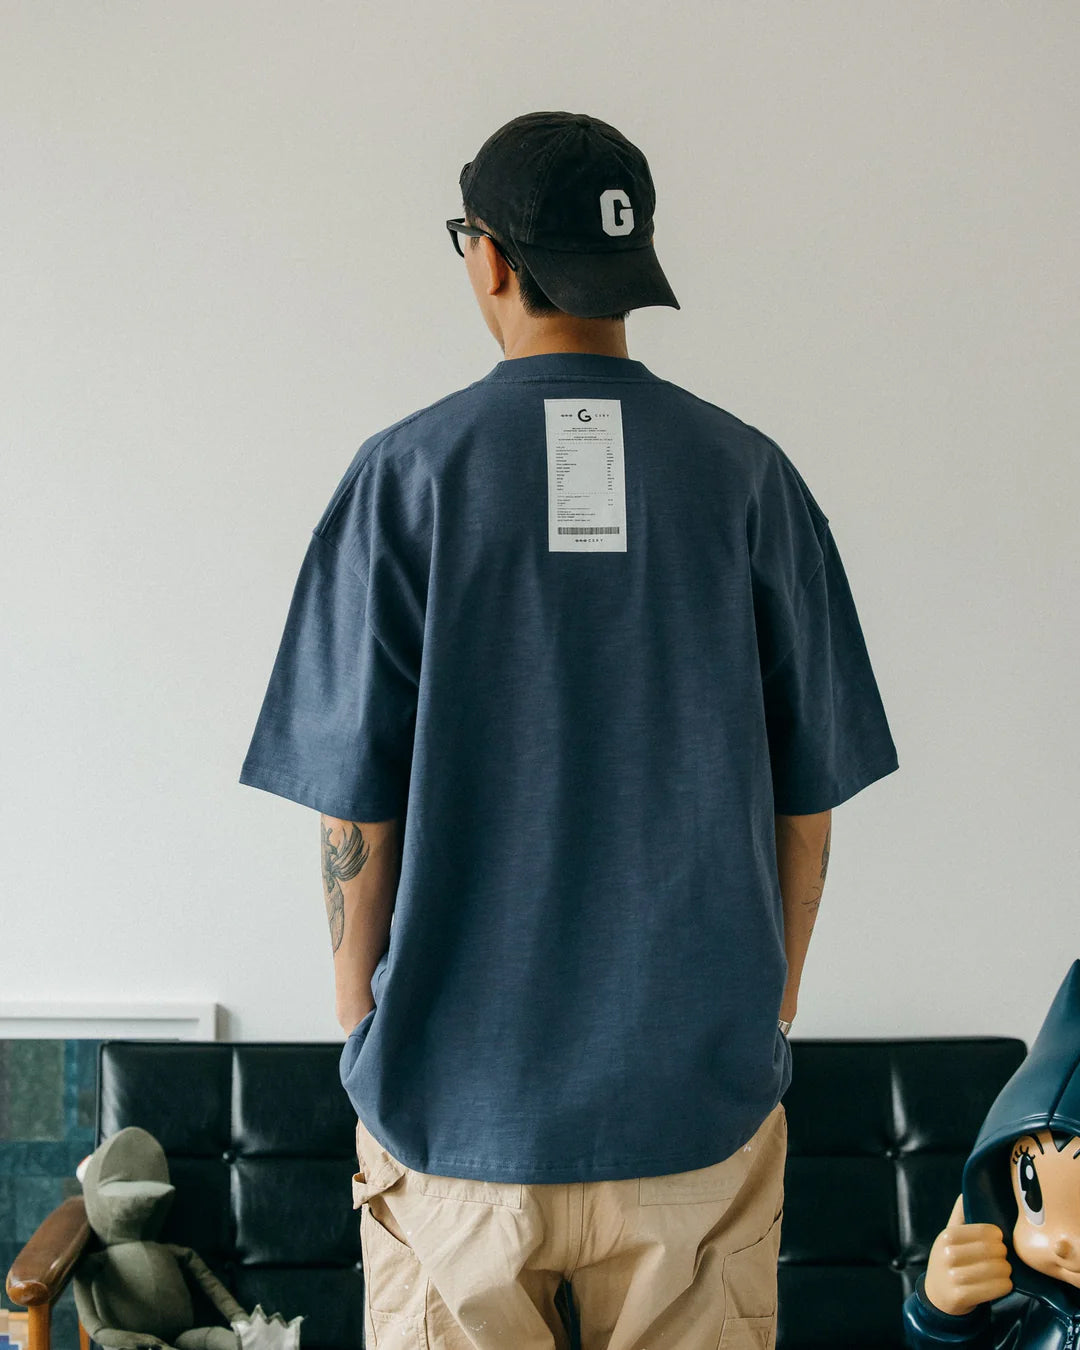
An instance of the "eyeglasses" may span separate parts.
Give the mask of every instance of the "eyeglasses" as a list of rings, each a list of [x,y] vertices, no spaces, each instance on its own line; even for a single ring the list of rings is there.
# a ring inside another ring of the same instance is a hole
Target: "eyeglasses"
[[[462,234],[472,237],[488,237],[513,271],[518,270],[518,264],[509,257],[505,250],[490,233],[477,227],[466,225],[464,217],[446,220],[446,225],[456,251],[463,259],[465,255],[458,236]]]

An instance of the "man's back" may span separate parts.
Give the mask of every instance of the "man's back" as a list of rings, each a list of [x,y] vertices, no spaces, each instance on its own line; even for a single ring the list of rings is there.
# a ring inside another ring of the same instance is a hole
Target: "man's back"
[[[786,973],[773,815],[823,812],[898,767],[896,755],[829,522],[786,455],[765,435],[628,359],[572,351],[502,360],[487,376],[368,439],[357,453],[315,527],[241,780],[347,820],[402,819],[403,856],[389,949],[371,981],[377,1007],[352,1033],[342,1055],[342,1079],[363,1122],[410,1169],[447,1176],[526,1182],[592,1181],[679,1172],[715,1163],[747,1140],[787,1087],[791,1056],[775,1024]],[[594,432],[559,432],[573,404]]]

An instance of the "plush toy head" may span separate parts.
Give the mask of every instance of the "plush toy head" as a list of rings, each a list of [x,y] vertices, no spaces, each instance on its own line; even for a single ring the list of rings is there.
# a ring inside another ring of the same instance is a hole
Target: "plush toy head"
[[[103,1246],[84,1253],[72,1276],[80,1322],[90,1337],[106,1350],[156,1345],[177,1350],[240,1350],[240,1339],[231,1322],[248,1314],[192,1248],[156,1240],[174,1198],[166,1157],[159,1142],[143,1128],[127,1127],[106,1138],[77,1170],[82,1179],[87,1218]],[[215,1313],[231,1325],[195,1325],[194,1295],[207,1295]]]
[[[163,1148],[152,1135],[138,1127],[127,1127],[106,1139],[89,1158],[83,1178],[83,1189],[88,1221],[104,1244],[157,1239],[175,1194],[175,1187],[170,1184],[167,1162]]]

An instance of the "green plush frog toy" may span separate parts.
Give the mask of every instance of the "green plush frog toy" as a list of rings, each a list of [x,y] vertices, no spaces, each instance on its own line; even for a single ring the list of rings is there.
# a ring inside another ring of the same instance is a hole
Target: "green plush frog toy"
[[[103,1247],[84,1254],[72,1278],[79,1319],[93,1341],[110,1350],[134,1350],[145,1345],[170,1350],[241,1350],[241,1334],[230,1325],[194,1326],[194,1309],[189,1280],[203,1290],[228,1324],[249,1320],[249,1316],[193,1249],[156,1240],[175,1194],[163,1148],[151,1134],[138,1127],[127,1127],[105,1139],[80,1169],[88,1221]]]

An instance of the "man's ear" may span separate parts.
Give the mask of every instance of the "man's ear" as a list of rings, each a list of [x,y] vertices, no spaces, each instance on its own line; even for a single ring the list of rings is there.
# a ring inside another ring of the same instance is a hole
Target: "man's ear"
[[[477,239],[475,246],[482,252],[487,271],[487,283],[485,289],[490,294],[497,292],[506,283],[510,270],[507,266],[504,259],[492,240],[486,236],[482,236]]]

